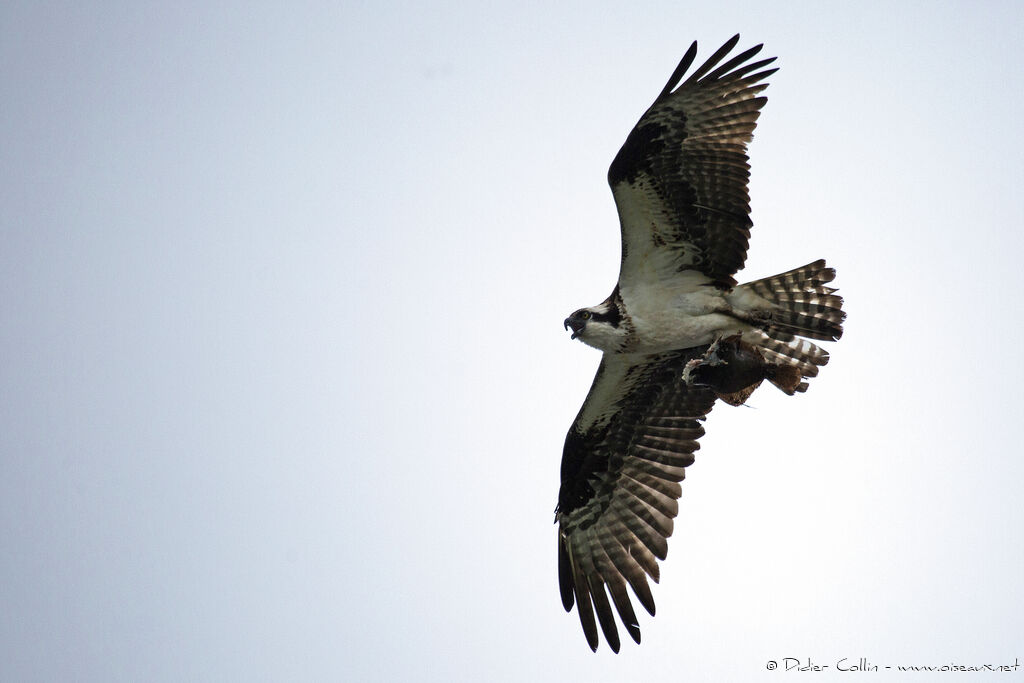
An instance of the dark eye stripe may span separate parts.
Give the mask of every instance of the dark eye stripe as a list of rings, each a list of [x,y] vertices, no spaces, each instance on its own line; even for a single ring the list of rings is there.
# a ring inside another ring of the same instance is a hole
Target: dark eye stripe
[[[607,323],[616,328],[619,327],[621,320],[621,316],[617,307],[612,305],[607,313],[593,313],[593,320],[600,322]]]

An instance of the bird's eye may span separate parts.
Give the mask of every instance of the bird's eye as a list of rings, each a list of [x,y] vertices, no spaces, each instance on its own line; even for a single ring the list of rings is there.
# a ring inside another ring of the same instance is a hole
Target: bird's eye
[[[580,315],[581,319],[585,320],[589,320],[591,317],[591,312],[585,310],[580,313]]]

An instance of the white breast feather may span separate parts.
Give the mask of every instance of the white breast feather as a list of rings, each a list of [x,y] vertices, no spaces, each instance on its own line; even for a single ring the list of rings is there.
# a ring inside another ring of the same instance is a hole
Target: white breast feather
[[[751,327],[722,312],[729,304],[722,292],[709,284],[709,278],[696,271],[688,270],[674,275],[671,279],[664,278],[647,282],[642,286],[632,287],[620,286],[620,294],[633,326],[636,346],[629,350],[644,353],[655,353],[707,344],[724,335],[746,332]]]

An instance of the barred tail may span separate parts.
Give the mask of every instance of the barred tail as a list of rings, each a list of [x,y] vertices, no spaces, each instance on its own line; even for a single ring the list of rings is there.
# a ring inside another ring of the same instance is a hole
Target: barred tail
[[[831,341],[838,340],[843,334],[842,324],[846,316],[842,309],[843,299],[833,293],[838,290],[825,285],[835,278],[835,270],[827,267],[823,259],[781,274],[744,284],[740,286],[773,304],[768,326],[744,336],[760,348],[767,361],[795,368],[804,379],[816,376],[819,368],[828,362],[829,356],[825,350],[804,338]],[[778,387],[789,394],[807,389],[807,381],[773,381]]]

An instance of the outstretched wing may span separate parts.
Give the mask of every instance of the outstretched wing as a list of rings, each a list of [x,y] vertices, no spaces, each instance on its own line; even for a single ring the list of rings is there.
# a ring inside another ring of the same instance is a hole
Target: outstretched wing
[[[571,611],[575,601],[588,643],[595,651],[599,642],[594,612],[611,648],[617,652],[620,644],[609,596],[630,636],[639,644],[641,632],[626,588],[627,584],[651,616],[656,611],[646,576],[659,580],[657,560],[665,558],[686,467],[693,462],[698,438],[705,432],[700,423],[713,406],[716,396],[711,388],[687,385],[681,378],[687,362],[705,354],[707,346],[650,356],[604,355],[589,394],[566,439],[561,467],[561,484],[556,520],[559,524],[559,578],[562,601],[566,611]]]
[[[762,49],[760,44],[720,64],[738,42],[737,34],[678,86],[696,56],[697,42],[693,43],[657,99],[636,124],[609,168],[608,177],[621,220],[622,256],[619,285],[669,276],[681,270],[698,270],[722,287],[735,285],[734,275],[745,262],[751,225],[748,189],[749,167],[746,149],[766,98],[756,96],[769,85],[762,81],[778,69],[764,69],[774,58],[748,62]]]

